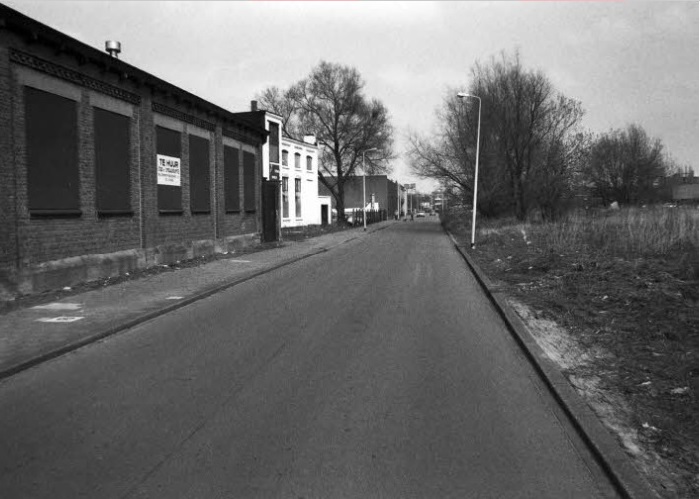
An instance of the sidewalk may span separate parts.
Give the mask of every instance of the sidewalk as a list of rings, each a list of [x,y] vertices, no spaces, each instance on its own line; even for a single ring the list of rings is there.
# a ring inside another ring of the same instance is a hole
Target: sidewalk
[[[285,246],[214,261],[203,265],[144,277],[70,296],[52,303],[16,310],[0,317],[0,380],[30,367],[208,296],[222,290],[277,268],[326,251],[352,240],[364,237],[391,225],[395,221],[387,221],[368,226],[366,234],[360,227],[295,242],[286,242]]]

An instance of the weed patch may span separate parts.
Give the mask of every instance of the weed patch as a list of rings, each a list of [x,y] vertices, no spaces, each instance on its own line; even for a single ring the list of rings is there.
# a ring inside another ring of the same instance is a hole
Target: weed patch
[[[662,497],[698,497],[698,209],[658,207],[573,215],[557,223],[522,224],[514,220],[477,221],[476,249],[470,252],[490,278],[507,289],[514,299],[537,311],[538,315],[563,327],[586,355],[586,365],[561,365],[564,372],[618,437],[641,471]],[[444,220],[459,242],[468,247],[471,236],[470,216]],[[601,401],[620,400],[615,417],[610,415],[611,405]],[[603,357],[594,352],[607,352]]]

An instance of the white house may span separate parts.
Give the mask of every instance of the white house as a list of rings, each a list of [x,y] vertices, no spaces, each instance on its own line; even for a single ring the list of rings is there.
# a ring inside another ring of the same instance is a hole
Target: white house
[[[282,227],[289,227],[321,224],[321,205],[318,194],[318,149],[314,135],[307,135],[302,142],[284,136],[281,141],[281,163],[280,168]]]
[[[251,112],[236,113],[236,116],[262,126],[268,131],[268,139],[262,147],[262,175],[265,179],[280,182],[280,207],[281,227],[290,227],[320,224],[331,220],[327,218],[322,218],[322,211],[328,212],[331,201],[318,195],[318,148],[314,135],[307,135],[302,142],[282,135],[282,117],[267,110],[259,110],[256,101],[251,101]]]

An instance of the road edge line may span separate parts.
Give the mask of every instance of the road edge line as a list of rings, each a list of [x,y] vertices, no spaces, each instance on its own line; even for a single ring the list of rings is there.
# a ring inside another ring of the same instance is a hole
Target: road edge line
[[[505,293],[498,291],[492,282],[456,240],[450,231],[443,227],[447,234],[498,313],[532,365],[570,421],[618,492],[627,499],[654,499],[658,497],[641,475],[633,466],[629,458],[582,397],[577,394],[556,365],[540,347],[523,322],[506,300]]]

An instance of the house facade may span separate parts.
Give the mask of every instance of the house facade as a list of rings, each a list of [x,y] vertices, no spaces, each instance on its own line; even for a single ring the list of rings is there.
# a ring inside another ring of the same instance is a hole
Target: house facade
[[[251,101],[251,111],[235,113],[236,116],[254,126],[264,127],[268,133],[268,139],[262,148],[262,175],[265,180],[279,182],[279,217],[281,227],[293,227],[322,224],[322,201],[318,197],[318,148],[314,135],[308,135],[301,141],[284,136],[282,132],[282,117],[266,110],[260,110],[256,101]]]
[[[322,223],[321,201],[318,192],[318,147],[313,136],[307,136],[304,141],[300,141],[284,137],[281,142],[281,163],[280,167],[281,195],[282,227],[292,227],[308,225],[317,225]]]
[[[0,298],[51,289],[149,266],[234,249],[260,240],[261,227],[262,149],[268,138],[266,129],[238,119],[234,114],[104,52],[84,44],[0,4],[0,204]]]

